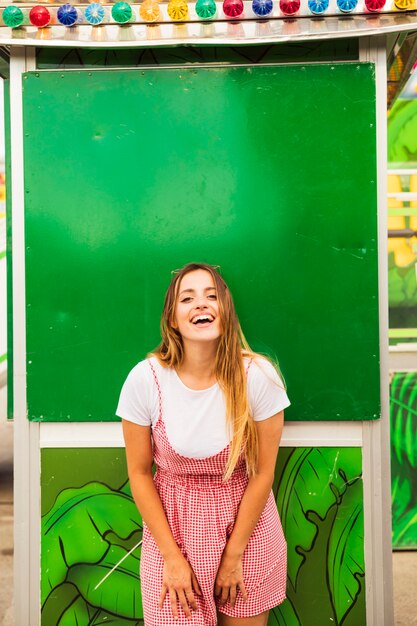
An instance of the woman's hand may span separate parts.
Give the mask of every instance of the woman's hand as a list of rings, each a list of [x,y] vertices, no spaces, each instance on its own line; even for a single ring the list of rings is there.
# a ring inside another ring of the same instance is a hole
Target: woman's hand
[[[219,602],[222,607],[229,599],[232,608],[234,607],[238,588],[240,589],[244,603],[247,601],[247,594],[243,579],[242,556],[233,556],[224,551],[217,574],[215,584],[215,596],[221,597]]]
[[[190,565],[181,553],[174,556],[165,558],[163,572],[163,584],[158,605],[161,609],[166,595],[169,592],[171,608],[174,619],[178,619],[177,598],[180,603],[187,618],[191,616],[190,606],[194,610],[198,609],[194,593],[202,595],[197,579]]]

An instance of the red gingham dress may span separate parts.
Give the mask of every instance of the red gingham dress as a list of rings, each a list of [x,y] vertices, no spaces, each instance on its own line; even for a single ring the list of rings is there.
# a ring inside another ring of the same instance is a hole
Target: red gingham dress
[[[228,601],[222,608],[214,596],[214,584],[223,551],[233,528],[240,502],[248,482],[243,457],[231,477],[225,484],[222,480],[230,445],[215,455],[200,459],[185,457],[176,452],[168,441],[163,418],[163,399],[159,382],[153,364],[148,360],[158,390],[159,406],[159,417],[152,431],[154,460],[157,468],[154,480],[175,540],[195,573],[203,595],[195,595],[198,607],[188,620],[178,602],[178,621],[173,618],[168,593],[161,609],[157,606],[162,585],[163,559],[147,526],[143,523],[143,541],[140,567],[141,585],[145,626],[215,626],[217,622],[216,610],[227,615],[241,618],[257,615],[279,604],[286,598],[286,543],[272,490],[269,496],[266,505],[250,538],[242,558],[243,576],[249,600],[245,604],[239,591],[233,609]]]

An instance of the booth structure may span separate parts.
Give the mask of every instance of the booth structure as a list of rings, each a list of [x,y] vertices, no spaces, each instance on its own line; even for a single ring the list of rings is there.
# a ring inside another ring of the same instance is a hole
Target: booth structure
[[[96,27],[88,18],[93,6],[55,5],[4,7],[0,37],[4,74],[8,73],[6,96],[8,159],[10,384],[9,411],[15,422],[15,622],[18,626],[133,625],[143,624],[139,577],[141,522],[129,491],[120,424],[114,414],[121,385],[129,370],[158,344],[160,311],[171,271],[192,260],[217,264],[232,288],[243,329],[253,349],[278,358],[291,398],[278,461],[274,489],[288,544],[288,581],[286,602],[270,612],[270,626],[389,626],[393,625],[390,496],[386,180],[386,64],[417,24],[414,5],[371,3],[281,2],[261,16],[258,3],[227,3],[206,2],[213,12],[204,18],[200,2],[176,13],[173,6],[147,0],[139,6],[94,5],[101,19]],[[65,26],[62,15],[76,12],[76,20]]]

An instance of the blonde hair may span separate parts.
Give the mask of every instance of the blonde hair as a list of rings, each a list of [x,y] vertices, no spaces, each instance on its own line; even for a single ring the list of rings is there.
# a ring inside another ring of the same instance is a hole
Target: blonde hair
[[[215,267],[204,263],[190,263],[175,272],[166,293],[160,326],[162,340],[159,346],[148,356],[155,356],[163,366],[177,368],[181,366],[184,356],[184,348],[181,335],[175,327],[175,310],[178,294],[178,289],[182,279],[186,274],[198,270],[205,270],[211,274],[216,289],[222,330],[217,349],[215,364],[215,373],[217,381],[225,396],[227,425],[233,433],[229,455],[225,470],[224,480],[230,478],[242,454],[245,459],[248,476],[256,475],[258,459],[258,443],[256,426],[251,414],[247,394],[247,380],[243,357],[253,358],[259,356],[251,350],[244,336],[236,313],[231,293],[225,281]]]

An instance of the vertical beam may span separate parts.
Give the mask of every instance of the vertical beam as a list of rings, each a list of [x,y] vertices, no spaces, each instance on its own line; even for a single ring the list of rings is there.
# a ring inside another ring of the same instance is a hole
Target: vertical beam
[[[12,231],[13,274],[12,278],[13,300],[13,351],[14,355],[13,372],[14,412],[14,586],[15,624],[31,626],[37,626],[40,620],[39,615],[40,498],[39,425],[27,421],[26,380],[25,252],[24,227],[23,126],[22,87],[22,75],[25,70],[34,68],[34,50],[19,47],[11,48],[10,99],[11,159]]]
[[[386,43],[384,35],[361,41],[360,60],[374,62],[376,75],[376,122],[378,218],[378,281],[379,305],[380,370],[381,420],[363,423],[363,462],[364,484],[365,526],[365,564],[367,620],[367,626],[390,626],[394,625],[392,570],[391,490],[390,455],[390,430],[388,346],[388,263],[387,240],[387,131],[386,111],[387,91],[386,56]]]

